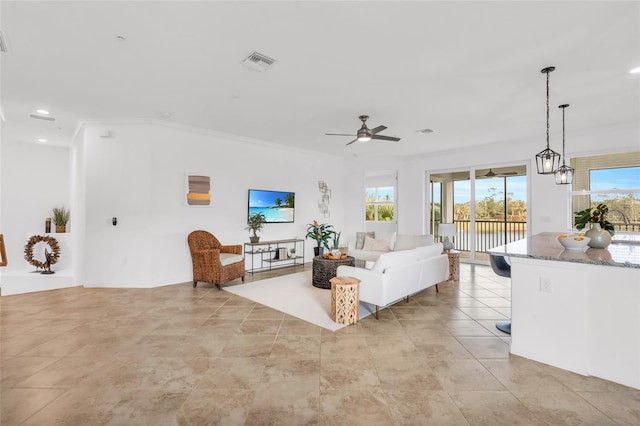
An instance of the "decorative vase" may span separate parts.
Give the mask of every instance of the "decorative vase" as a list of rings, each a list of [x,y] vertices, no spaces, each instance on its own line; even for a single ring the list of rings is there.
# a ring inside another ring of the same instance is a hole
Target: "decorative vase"
[[[320,246],[316,246],[315,248],[314,246],[314,255],[317,256],[322,256],[324,252],[324,248]]]
[[[590,238],[588,245],[590,248],[603,249],[607,247],[611,242],[611,236],[609,232],[601,228],[600,223],[594,223],[591,229],[584,234]]]
[[[334,258],[338,258],[339,259],[342,253],[341,252],[339,249],[333,249],[332,251],[331,249],[331,254]]]

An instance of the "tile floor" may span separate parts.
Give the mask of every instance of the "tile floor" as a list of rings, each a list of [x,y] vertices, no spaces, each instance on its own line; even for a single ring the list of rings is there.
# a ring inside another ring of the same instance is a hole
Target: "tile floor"
[[[1,424],[6,425],[197,425],[214,424],[237,425],[406,425],[591,425],[640,425],[640,391],[595,378],[581,376],[508,354],[510,338],[494,328],[495,321],[509,317],[509,280],[495,276],[488,267],[462,264],[460,285],[441,284],[437,294],[434,287],[382,311],[380,321],[370,318],[333,333],[201,283],[195,290],[187,283],[153,289],[96,289],[74,288],[1,298]],[[246,277],[255,280],[302,270],[298,267]]]

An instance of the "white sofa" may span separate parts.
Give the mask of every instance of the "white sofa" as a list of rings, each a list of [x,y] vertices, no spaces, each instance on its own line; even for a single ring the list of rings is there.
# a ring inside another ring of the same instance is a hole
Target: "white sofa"
[[[447,254],[443,254],[442,242],[414,249],[398,251],[381,254],[372,268],[368,269],[346,266],[339,266],[337,270],[337,276],[348,276],[360,279],[359,295],[360,301],[376,305],[376,320],[379,316],[379,309],[439,283],[447,280],[449,275],[449,264]]]
[[[358,232],[354,250],[350,248],[348,254],[357,260],[355,261],[374,262],[383,254],[392,251],[396,251],[412,249],[433,244],[434,240],[432,235],[412,234],[402,234],[390,233],[377,235],[373,232],[363,233]]]

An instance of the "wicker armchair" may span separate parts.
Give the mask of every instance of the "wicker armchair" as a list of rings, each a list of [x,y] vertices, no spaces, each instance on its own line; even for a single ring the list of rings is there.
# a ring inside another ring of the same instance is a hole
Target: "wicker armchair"
[[[191,254],[193,269],[193,287],[197,286],[198,281],[216,284],[219,290],[221,285],[240,277],[244,283],[245,271],[245,265],[241,245],[232,245],[226,246],[221,244],[211,233],[202,230],[198,230],[190,233],[188,237],[188,243]]]

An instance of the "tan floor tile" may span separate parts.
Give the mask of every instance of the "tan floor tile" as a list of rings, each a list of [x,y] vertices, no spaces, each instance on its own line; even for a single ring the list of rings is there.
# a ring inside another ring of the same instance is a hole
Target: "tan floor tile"
[[[394,419],[394,424],[411,425],[431,425],[464,426],[469,424],[450,397],[447,392],[436,390],[385,390],[385,393],[389,408]]]
[[[9,388],[3,387],[0,393],[0,424],[11,425],[18,425],[32,415],[65,393],[66,389],[48,389],[26,388]]]
[[[258,424],[265,425],[275,424],[288,425],[317,424],[319,409],[319,391],[318,384],[311,385],[305,382],[296,387],[287,382],[269,383],[255,390],[255,399],[250,407],[245,424],[250,425]]]
[[[412,389],[416,391],[421,390],[442,390],[443,388],[434,373],[426,362],[423,357],[395,357],[391,359],[374,359],[374,364],[382,387],[387,390],[392,389]]]
[[[389,425],[393,424],[393,418],[382,390],[362,390],[358,389],[348,390],[330,390],[322,390],[320,397],[320,411],[319,424],[326,425]]]
[[[414,336],[411,338],[415,345],[426,358],[444,358],[448,359],[469,358],[473,357],[471,353],[454,337],[428,337]]]
[[[318,385],[320,378],[320,362],[319,358],[308,359],[304,358],[289,357],[287,358],[271,358],[265,361],[265,367],[260,380],[260,384],[265,384],[287,382],[298,384],[303,383],[307,383],[311,386]]]
[[[569,390],[565,385],[549,374],[542,368],[540,363],[512,355],[507,359],[493,359],[481,360],[481,363],[507,388],[516,395],[522,393],[533,391],[542,392],[564,392]]]
[[[450,392],[461,391],[483,391],[506,390],[487,370],[484,366],[474,359],[450,359],[444,360],[430,359],[427,363],[432,369],[438,380],[444,389]]]
[[[380,386],[380,382],[378,377],[378,373],[372,361],[367,358],[361,357],[355,358],[345,358],[327,359],[322,361],[320,376],[320,383],[321,389],[368,389]]]
[[[269,357],[271,353],[272,347],[275,341],[276,336],[233,336],[219,355],[222,357]]]
[[[58,357],[28,357],[16,356],[18,357],[6,358],[2,358],[0,366],[1,381],[2,387],[10,387],[24,380],[42,369],[58,360]]]
[[[197,385],[197,389],[253,389],[258,386],[268,361],[266,358],[255,358],[247,357],[245,358],[219,358],[214,360],[209,364],[209,368],[199,374]]]
[[[249,408],[255,397],[255,390],[227,389],[210,389],[206,388],[194,390],[177,412],[176,417],[177,423],[181,425],[206,425],[211,424],[234,425],[244,425],[248,414]]]
[[[509,316],[510,280],[498,277],[486,266],[462,264],[459,285],[442,284],[437,294],[434,286],[380,311],[380,321],[370,316],[335,333],[203,283],[194,289],[190,282],[150,289],[96,289],[80,287],[4,297],[0,314],[0,345],[2,368],[2,422],[9,425],[26,418],[25,425],[126,424],[365,424],[608,424],[610,419],[620,424],[640,424],[640,391],[600,379],[585,377],[506,353],[511,337],[496,329],[492,311]],[[250,276],[249,282],[310,268],[306,266]],[[241,285],[239,278],[230,285]]]
[[[548,425],[544,421],[538,418],[510,393],[506,391],[468,391],[466,392],[455,392],[451,394],[453,400],[467,420],[471,425],[488,426],[539,425]]]
[[[410,338],[404,334],[398,335],[365,336],[365,338],[370,350],[370,354],[372,358],[408,357],[413,356],[420,356],[420,352],[416,347]]]
[[[572,392],[543,392],[533,392],[518,395],[518,399],[538,418],[549,424],[576,425],[596,425],[603,426],[614,425],[618,424],[599,411],[581,397]]]
[[[578,392],[579,395],[607,416],[622,425],[636,425],[640,424],[640,390],[628,388],[622,391],[606,392]]]
[[[452,335],[457,337],[472,336],[494,336],[494,334],[479,324],[475,321],[471,320],[450,320],[444,324],[447,329]]]
[[[458,337],[457,339],[475,358],[480,359],[508,358],[509,354],[510,346],[498,337]]]
[[[271,351],[270,357],[285,358],[287,357],[316,359],[320,359],[320,337],[312,336],[302,336],[280,335],[276,338]]]

